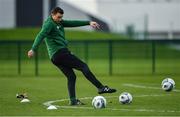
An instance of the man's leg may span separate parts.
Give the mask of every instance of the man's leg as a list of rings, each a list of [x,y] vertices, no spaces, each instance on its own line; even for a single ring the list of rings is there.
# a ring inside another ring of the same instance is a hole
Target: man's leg
[[[63,53],[61,50],[61,54],[59,51],[59,54],[54,57],[53,60],[57,63],[55,64],[60,64],[69,68],[74,68],[80,70],[89,81],[98,88],[98,92],[99,94],[106,93],[110,93],[117,92],[115,91],[117,90],[113,89],[108,88],[110,87],[104,86],[99,82],[101,81],[98,81],[94,75],[90,70],[86,63],[85,63],[78,58],[74,55],[70,53],[70,50],[69,52],[66,48],[64,51],[63,49]]]
[[[62,59],[62,61],[61,61],[63,65],[65,65],[71,68],[74,68],[81,71],[84,75],[92,84],[98,88],[98,92],[99,94],[106,93],[111,93],[116,92],[116,89],[112,89],[107,86],[103,86],[100,81],[98,81],[94,74],[91,72],[87,64],[82,61],[74,55],[69,52],[70,53],[65,54],[64,57],[65,58],[67,59]]]
[[[98,89],[103,87],[103,86],[99,80],[97,80],[97,79],[93,73],[92,73],[87,65],[88,64],[86,64],[75,56],[73,54],[69,53],[70,54],[67,54],[63,57],[66,58],[61,61],[64,66],[67,66],[71,68],[74,68],[81,71],[84,75],[92,84],[98,88]]]
[[[63,73],[67,78],[67,83],[68,89],[70,100],[72,100],[76,99],[75,85],[76,81],[76,76],[73,70],[71,69],[73,68],[70,68],[62,66],[58,66],[58,67]]]
[[[72,66],[74,63],[74,68],[78,69],[78,70],[82,71],[82,72],[87,79],[98,88],[98,92],[99,94],[106,93],[112,93],[116,92],[116,89],[112,89],[107,86],[103,86],[96,78],[92,72],[90,70],[87,64],[82,61],[75,56],[73,55],[72,54],[71,58],[73,62],[72,61]]]
[[[67,83],[69,96],[70,100],[70,105],[75,105],[76,99],[75,85],[76,81],[76,76],[72,68],[70,68],[63,66],[59,64],[57,64],[57,62],[52,61],[54,65],[58,67],[63,73],[65,75],[67,79]]]
[[[76,69],[80,70],[83,74],[92,84],[98,88],[98,89],[103,87],[102,83],[98,80],[97,79],[95,76],[90,70],[87,64],[81,61],[81,62],[78,60],[75,61],[80,65],[75,66]]]

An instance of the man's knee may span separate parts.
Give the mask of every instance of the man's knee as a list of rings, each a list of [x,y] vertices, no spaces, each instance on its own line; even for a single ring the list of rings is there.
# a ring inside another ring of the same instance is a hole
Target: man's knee
[[[89,68],[87,64],[85,62],[83,65],[82,63],[81,70],[81,71],[86,73],[89,72]]]
[[[71,83],[76,81],[76,75],[68,75],[67,77],[69,84],[71,81]]]

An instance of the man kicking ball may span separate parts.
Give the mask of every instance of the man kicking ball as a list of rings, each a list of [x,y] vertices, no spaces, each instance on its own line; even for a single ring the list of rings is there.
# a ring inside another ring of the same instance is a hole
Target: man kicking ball
[[[28,51],[28,56],[29,58],[33,57],[38,47],[45,37],[45,41],[47,48],[49,56],[53,64],[59,68],[64,74],[67,78],[67,82],[69,95],[70,99],[70,105],[82,105],[83,103],[79,100],[76,97],[75,86],[76,80],[76,76],[73,70],[73,69],[80,70],[89,81],[98,89],[98,93],[100,94],[107,93],[111,93],[116,92],[116,89],[112,89],[107,86],[102,85],[100,81],[98,81],[87,65],[87,64],[82,61],[70,52],[67,47],[68,43],[65,37],[64,27],[77,27],[82,26],[89,25],[94,28],[99,28],[99,24],[95,22],[91,21],[70,21],[62,19],[64,12],[60,7],[55,7],[51,12],[51,14],[44,23],[41,30],[36,37],[32,46],[31,50]]]

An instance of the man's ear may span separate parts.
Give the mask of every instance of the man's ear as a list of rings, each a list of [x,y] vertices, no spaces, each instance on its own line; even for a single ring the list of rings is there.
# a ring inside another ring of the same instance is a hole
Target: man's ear
[[[55,15],[51,13],[52,18],[53,16]]]

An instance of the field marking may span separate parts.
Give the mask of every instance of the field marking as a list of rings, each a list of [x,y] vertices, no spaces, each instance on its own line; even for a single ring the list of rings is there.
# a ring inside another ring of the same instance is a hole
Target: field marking
[[[61,102],[67,101],[70,99],[65,99],[67,98],[64,99],[56,100],[44,102],[43,105],[48,106],[52,105],[52,103]],[[146,97],[150,96],[154,97],[163,96],[167,96],[162,94],[160,95],[156,95],[158,94],[152,95],[154,94],[150,95],[135,95],[132,97]],[[82,97],[84,98],[80,98],[78,99],[84,100],[93,99],[93,97]],[[106,96],[106,98],[118,98],[118,96]]]
[[[166,112],[173,113],[177,112],[180,113],[180,111],[168,110],[161,110],[147,109],[125,109],[111,108],[104,108],[107,110],[122,111],[127,111],[142,112],[156,112],[165,113]],[[59,108],[66,109],[81,109],[90,110],[94,110],[94,108],[92,107],[86,107],[72,106],[65,106],[53,105]]]
[[[140,88],[151,89],[155,89],[162,90],[162,88],[149,86],[142,85],[132,84],[123,84],[123,86],[133,87],[136,88]],[[180,90],[178,89],[173,89],[173,91],[178,92],[180,92]]]
[[[180,113],[180,111],[170,110],[161,110],[145,109],[127,109],[111,108],[105,108],[109,110],[122,111],[128,111],[143,112],[160,112],[164,113],[167,112],[172,113],[176,112]],[[142,85],[130,84],[123,84],[123,86],[125,86],[137,88],[155,89],[161,90],[162,89],[158,87],[146,86]],[[87,109],[91,110],[95,108],[91,107],[87,107],[71,106],[65,106],[53,105],[56,106],[57,108],[72,109]],[[48,101],[44,103],[43,104],[43,105],[48,106],[52,105],[54,104],[52,103],[61,102],[67,101],[70,99],[59,99],[61,100]],[[132,97],[149,97],[149,96],[153,97],[164,96],[168,96],[164,94],[152,94],[150,95],[135,95]],[[80,98],[78,99],[84,100],[93,99],[93,97],[82,97],[84,98]],[[106,96],[106,98],[118,98],[118,96]],[[176,89],[175,89],[172,91],[179,92],[180,92],[180,90]],[[172,94],[167,94],[170,95]]]
[[[44,106],[48,106],[53,105],[57,107],[57,108],[68,109],[83,109],[94,110],[94,108],[92,107],[87,107],[71,106],[63,106],[55,105],[52,103],[61,102],[67,101],[70,99],[59,99],[61,100],[48,101],[43,103]],[[146,109],[127,109],[111,108],[105,108],[109,110],[120,111],[127,111],[142,112],[160,112],[164,113],[166,112],[173,113],[177,112],[180,113],[180,111],[170,110],[162,110]],[[151,94],[153,95],[135,95],[132,97],[145,97],[150,96],[154,97],[163,96],[168,96],[166,95],[162,95],[164,94],[159,95],[155,94],[156,95]],[[78,99],[85,100],[93,99],[93,97],[82,97],[84,98],[80,98]],[[106,96],[106,98],[118,98],[118,96]]]

